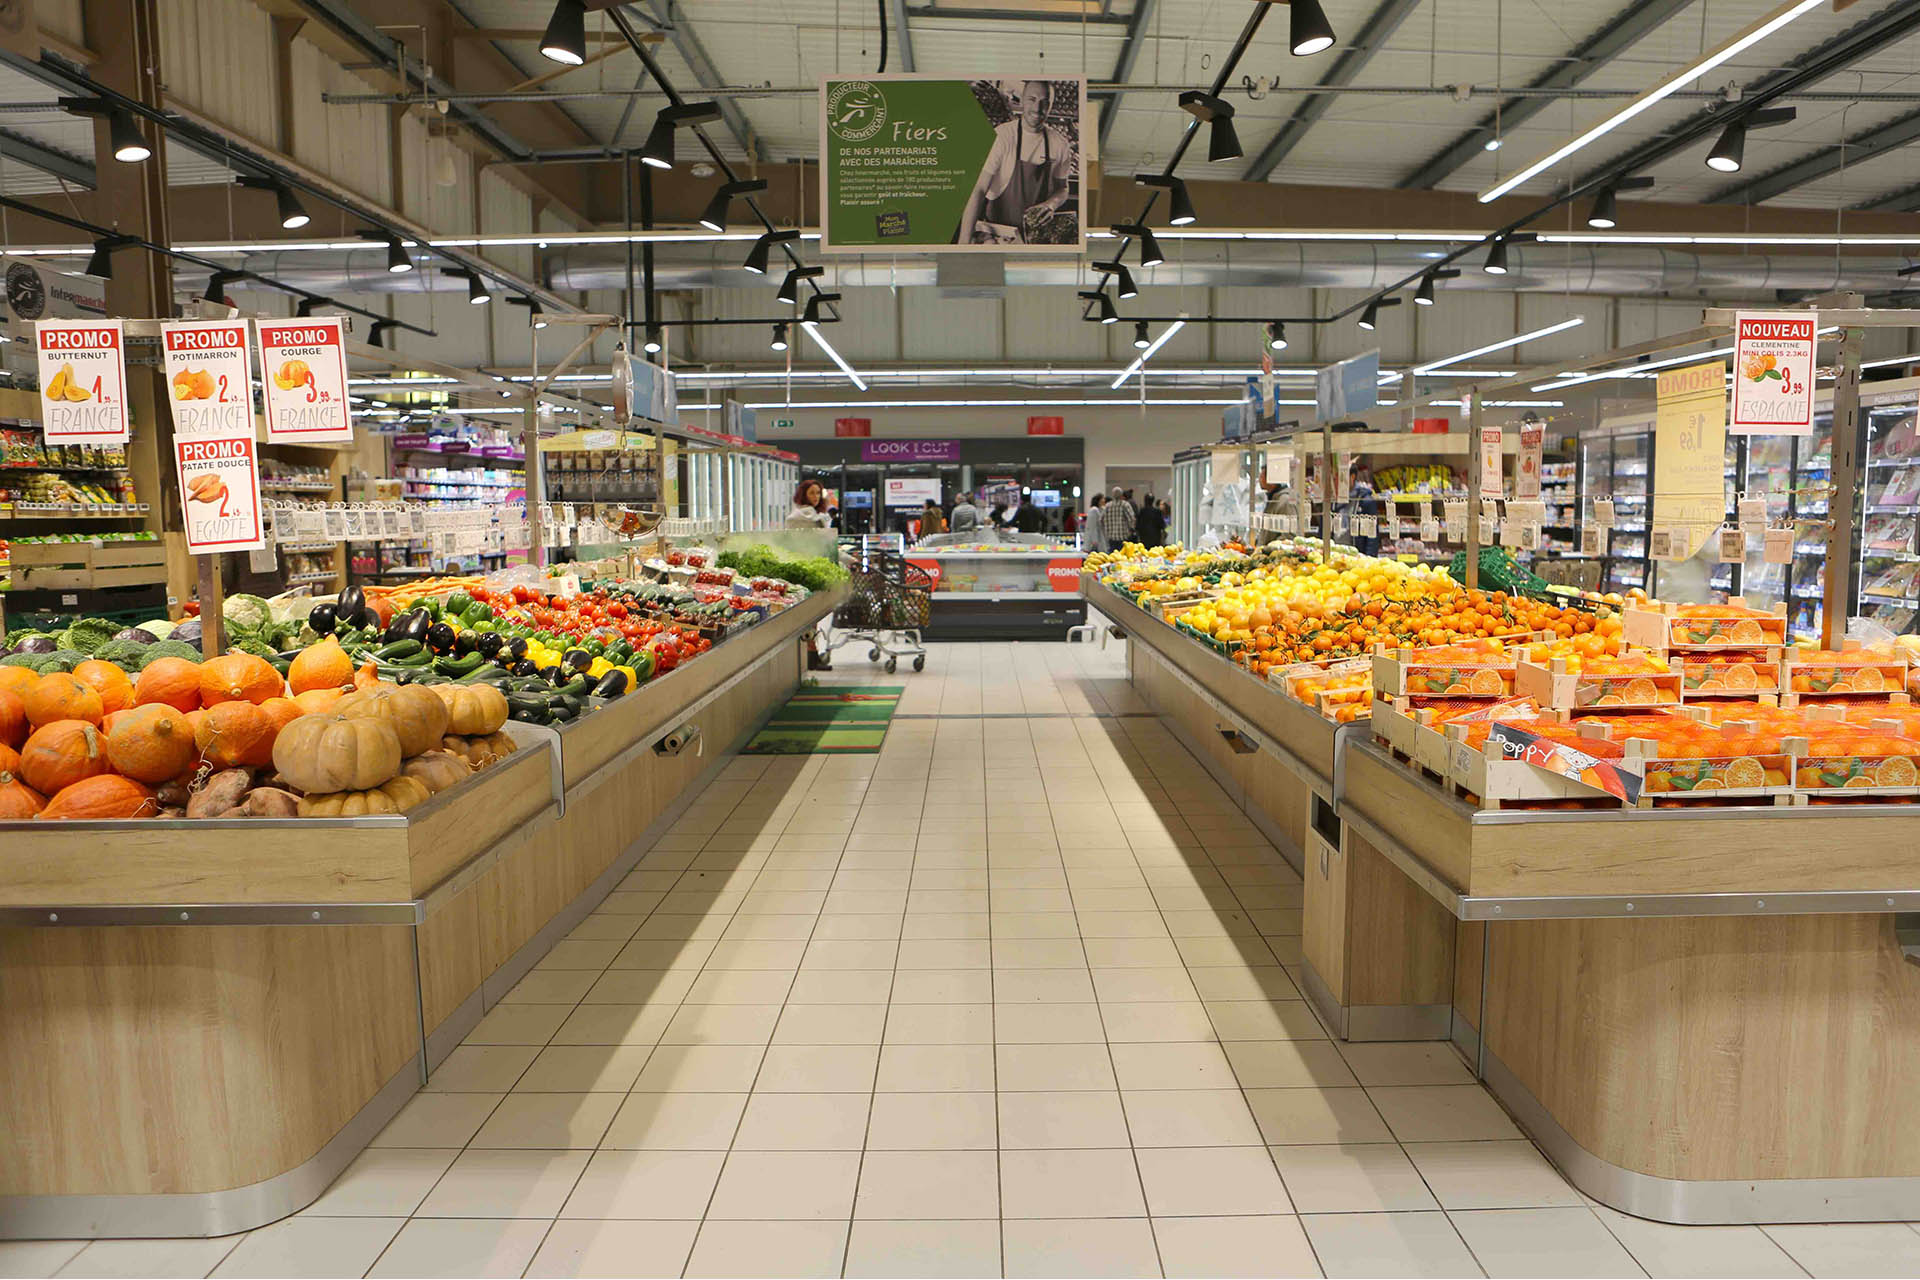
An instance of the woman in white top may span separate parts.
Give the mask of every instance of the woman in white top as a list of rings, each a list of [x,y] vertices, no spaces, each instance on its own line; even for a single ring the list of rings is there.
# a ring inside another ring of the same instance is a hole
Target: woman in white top
[[[803,480],[795,493],[793,506],[785,520],[785,527],[827,529],[831,522],[822,486],[815,480]]]

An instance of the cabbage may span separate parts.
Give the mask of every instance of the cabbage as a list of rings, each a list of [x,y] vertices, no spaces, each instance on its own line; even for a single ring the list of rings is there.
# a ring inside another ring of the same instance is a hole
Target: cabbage
[[[167,619],[157,619],[138,623],[138,629],[147,633],[157,639],[167,639],[172,633],[177,624]]]

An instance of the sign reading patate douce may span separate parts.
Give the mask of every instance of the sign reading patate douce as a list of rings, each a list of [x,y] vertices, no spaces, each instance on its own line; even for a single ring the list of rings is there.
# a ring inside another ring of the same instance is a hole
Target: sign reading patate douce
[[[1085,247],[1084,205],[1086,86],[1084,77],[949,79],[908,74],[823,79],[820,97],[822,251],[859,252],[891,247],[922,250],[1079,254]]]

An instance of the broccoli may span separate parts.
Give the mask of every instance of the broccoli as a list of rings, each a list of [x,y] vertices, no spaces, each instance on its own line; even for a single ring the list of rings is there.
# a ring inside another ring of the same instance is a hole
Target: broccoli
[[[173,639],[164,639],[144,648],[145,658],[142,667],[161,657],[170,657],[181,658],[198,664],[202,659],[202,654],[197,646]]]
[[[128,672],[137,672],[145,665],[151,646],[134,641],[113,639],[94,650],[93,657],[97,660],[113,663]]]

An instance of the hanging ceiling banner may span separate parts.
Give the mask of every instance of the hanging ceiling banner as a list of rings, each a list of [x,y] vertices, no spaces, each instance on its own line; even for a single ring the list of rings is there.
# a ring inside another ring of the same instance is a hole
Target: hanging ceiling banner
[[[36,360],[39,379],[43,433],[47,443],[126,444],[130,428],[125,391],[124,334],[120,320],[42,320],[36,324]]]
[[[864,78],[823,78],[820,96],[822,252],[869,252],[879,247],[929,251],[1078,254],[1085,251],[1084,185],[1089,137],[1085,77],[1058,77],[966,80],[898,73]]]
[[[1815,348],[1817,339],[1817,316],[1812,312],[1737,312],[1729,429],[1735,434],[1810,435],[1812,428]]]
[[[1316,406],[1321,422],[1329,422],[1376,407],[1379,381],[1379,353],[1376,349],[1316,370]]]
[[[349,442],[353,437],[347,394],[347,373],[342,322],[337,318],[309,318],[285,321],[261,320],[257,322],[269,443],[311,444]]]
[[[1671,530],[1669,560],[1692,558],[1718,529],[1726,517],[1725,477],[1726,399],[1724,366],[1717,360],[1656,373],[1656,406],[1651,524]]]

